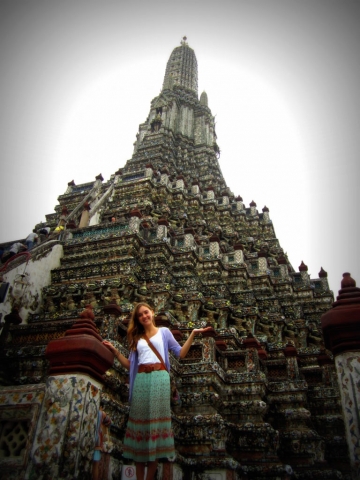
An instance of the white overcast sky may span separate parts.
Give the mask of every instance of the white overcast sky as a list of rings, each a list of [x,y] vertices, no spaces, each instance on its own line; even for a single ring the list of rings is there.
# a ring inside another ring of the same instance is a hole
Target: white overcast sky
[[[221,168],[228,185],[234,193],[243,197],[246,207],[254,199],[260,212],[264,205],[269,207],[276,234],[296,271],[302,260],[307,264],[312,278],[317,277],[321,266],[328,272],[330,285],[337,296],[343,272],[348,271],[360,283],[360,256],[358,252],[359,207],[360,69],[360,1],[310,0],[163,1],[1,0],[0,5],[0,188],[2,203],[0,242],[24,238],[55,206],[71,180],[78,184],[94,180],[100,172],[106,180],[131,157],[138,126],[147,118],[151,99],[160,93],[168,57],[185,34],[196,54],[199,67],[199,96],[204,89],[208,93],[209,106],[216,119]]]

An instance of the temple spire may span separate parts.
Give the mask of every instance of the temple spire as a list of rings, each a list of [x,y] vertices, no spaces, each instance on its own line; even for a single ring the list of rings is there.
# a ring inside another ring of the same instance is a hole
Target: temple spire
[[[167,63],[163,85],[163,89],[171,88],[175,85],[189,89],[198,94],[198,73],[197,60],[193,49],[188,46],[187,37],[184,36],[179,47],[176,47],[172,52]]]

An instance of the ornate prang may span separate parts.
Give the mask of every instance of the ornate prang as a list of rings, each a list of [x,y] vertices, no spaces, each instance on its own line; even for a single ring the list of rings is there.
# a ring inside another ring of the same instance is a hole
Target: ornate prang
[[[126,331],[132,310],[137,302],[146,301],[154,308],[157,325],[169,327],[182,345],[194,327],[212,326],[203,336],[196,336],[186,358],[180,361],[171,357],[171,375],[180,392],[182,404],[173,411],[173,425],[177,455],[175,465],[164,466],[162,480],[179,478],[264,479],[327,479],[348,478],[350,463],[333,355],[359,343],[355,312],[359,293],[350,277],[345,275],[338,299],[330,310],[334,298],[327,281],[327,273],[321,268],[318,278],[311,278],[304,263],[295,271],[277,236],[266,205],[260,212],[254,200],[250,203],[231,191],[223,177],[219,161],[220,151],[213,117],[204,91],[198,99],[198,74],[196,57],[185,36],[171,54],[167,63],[162,91],[151,101],[148,116],[139,126],[132,156],[105,183],[100,173],[94,180],[78,185],[71,181],[53,213],[46,215],[47,224],[53,229],[60,223],[65,229],[57,243],[63,254],[57,265],[45,266],[51,245],[35,257],[33,268],[39,267],[39,277],[52,279],[42,289],[38,307],[19,325],[11,324],[0,352],[0,380],[5,385],[44,384],[61,385],[63,376],[77,384],[77,377],[89,377],[103,384],[102,398],[113,421],[113,447],[111,465],[119,471],[125,460],[122,456],[122,446],[128,409],[128,373],[102,343],[102,337],[110,340],[125,356],[129,355]],[[81,428],[69,422],[64,438],[75,439]],[[59,461],[65,470],[71,467],[68,447]],[[325,313],[324,338],[321,329],[321,318]],[[90,389],[87,398],[84,392],[84,406],[92,395]]]

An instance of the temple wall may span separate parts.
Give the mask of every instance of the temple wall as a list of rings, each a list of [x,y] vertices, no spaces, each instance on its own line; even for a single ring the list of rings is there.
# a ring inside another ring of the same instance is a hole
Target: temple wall
[[[191,109],[189,110],[188,121],[188,136],[191,138],[193,138],[194,122],[194,113],[193,109]]]
[[[202,117],[195,117],[195,120],[194,125],[195,123],[194,133],[195,145],[201,144],[203,141],[203,136],[204,118]]]
[[[27,277],[30,284],[22,300],[22,306],[19,313],[24,323],[27,323],[28,314],[37,311],[41,301],[41,293],[43,288],[51,283],[51,270],[60,266],[60,260],[63,255],[63,249],[62,245],[58,244],[52,247],[45,255],[36,260],[30,259],[26,269]],[[3,282],[9,282],[10,286],[4,303],[0,303],[0,311],[3,320],[5,315],[9,314],[15,302],[15,300],[11,293],[16,275],[24,273],[26,263],[22,263],[3,275]]]
[[[175,130],[175,126],[177,114],[178,110],[175,101],[172,105],[170,114],[168,128]]]

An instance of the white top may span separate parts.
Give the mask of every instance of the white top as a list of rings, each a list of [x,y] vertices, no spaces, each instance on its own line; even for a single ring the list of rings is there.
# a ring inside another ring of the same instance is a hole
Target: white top
[[[19,251],[23,249],[24,245],[18,242],[17,242],[13,244],[9,250],[11,252],[15,253],[15,254],[19,253]]]
[[[34,242],[38,237],[39,236],[35,233],[33,232],[31,233],[30,233],[26,239],[26,241],[30,241]]]
[[[151,349],[145,339],[140,339],[137,344],[138,360],[138,364],[160,363],[159,359]],[[160,328],[157,333],[148,340],[154,345],[164,360],[165,355],[164,354],[164,347],[160,330]]]

